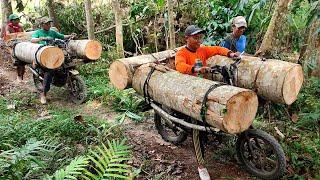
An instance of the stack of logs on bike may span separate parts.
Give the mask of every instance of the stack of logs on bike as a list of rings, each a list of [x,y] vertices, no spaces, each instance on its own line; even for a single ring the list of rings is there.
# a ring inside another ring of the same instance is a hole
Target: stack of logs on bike
[[[20,42],[15,45],[13,49],[13,56],[19,60],[25,62],[29,64],[36,64],[44,68],[51,69],[57,69],[63,64],[64,60],[64,55],[63,50],[57,47],[53,46],[44,46],[40,44],[37,44],[29,42]],[[102,48],[101,44],[97,41],[91,40],[69,40],[67,47],[67,52],[73,55],[78,58],[82,59],[91,60],[96,60],[100,58],[102,52]]]
[[[208,95],[206,117],[206,122],[212,126],[231,134],[236,134],[245,131],[252,123],[257,111],[258,103],[257,95],[263,98],[277,103],[288,104],[292,104],[296,99],[303,82],[303,73],[300,65],[283,61],[270,59],[264,61],[257,57],[243,56],[241,61],[234,73],[235,86],[226,85],[222,85],[212,90]],[[205,94],[212,85],[219,83],[222,79],[220,75],[209,76],[210,80],[196,77],[179,73],[172,69],[158,64],[160,63],[164,64],[173,60],[175,55],[176,50],[169,50],[148,55],[144,55],[116,60],[111,65],[109,71],[109,77],[113,85],[117,88],[123,90],[132,86],[138,94],[143,95],[147,93],[152,100],[189,116],[202,122],[200,113],[202,104]],[[214,56],[207,61],[208,66],[221,65],[229,66],[235,61],[229,58],[221,56]],[[147,84],[148,88],[144,89],[146,80],[149,74],[150,78]],[[156,70],[151,74],[151,67],[155,67]]]

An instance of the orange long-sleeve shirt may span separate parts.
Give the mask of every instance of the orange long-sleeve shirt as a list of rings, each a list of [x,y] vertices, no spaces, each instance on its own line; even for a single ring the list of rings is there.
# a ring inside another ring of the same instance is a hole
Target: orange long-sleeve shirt
[[[196,59],[200,59],[205,67],[207,59],[215,55],[222,55],[227,56],[230,51],[229,49],[217,46],[200,46],[195,53],[189,50],[185,47],[179,50],[176,54],[175,58],[175,62],[176,70],[182,73],[187,74],[192,74],[192,67],[194,66],[195,62]]]

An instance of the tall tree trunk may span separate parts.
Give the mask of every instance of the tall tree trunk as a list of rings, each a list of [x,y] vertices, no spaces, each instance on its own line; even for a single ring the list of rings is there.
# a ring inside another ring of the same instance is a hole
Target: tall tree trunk
[[[86,0],[85,3],[86,20],[87,26],[88,38],[91,40],[95,39],[94,38],[94,25],[92,15],[91,4],[91,0]]]
[[[174,20],[173,8],[173,4],[172,0],[167,0],[168,14],[168,21],[169,27],[168,25],[169,31],[169,47],[170,49],[174,49],[176,46],[175,37]]]
[[[122,18],[122,13],[120,7],[120,2],[119,2],[116,0],[112,0],[113,10],[115,16],[116,34],[116,38],[117,52],[118,52],[120,56],[124,57],[124,52],[123,39],[123,35]]]
[[[277,5],[275,9],[272,17],[265,35],[264,36],[262,43],[260,46],[259,50],[256,52],[255,56],[263,56],[265,55],[270,57],[271,56],[272,56],[274,48],[272,45],[276,40],[278,32],[281,30],[281,26],[285,20],[286,16],[288,12],[288,7],[292,0],[278,0]]]
[[[308,70],[308,76],[313,75],[319,77],[320,77],[320,33],[316,33],[316,32],[320,27],[320,18],[315,18],[312,22],[309,28],[306,29],[306,33],[304,45],[302,47],[300,53],[299,63],[303,64],[303,68],[308,68],[307,64],[311,64],[315,65],[315,68],[311,70]]]
[[[1,32],[1,36],[2,38],[5,34],[5,30],[6,24],[8,20],[8,17],[11,13],[12,15],[12,9],[11,0],[1,0],[1,5],[2,21]]]
[[[49,16],[53,21],[53,26],[59,29],[60,29],[60,27],[57,20],[55,10],[54,12],[55,8],[54,0],[47,0],[47,8]]]

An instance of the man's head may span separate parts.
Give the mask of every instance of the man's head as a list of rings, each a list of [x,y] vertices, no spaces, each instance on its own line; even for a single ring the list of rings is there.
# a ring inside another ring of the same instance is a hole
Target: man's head
[[[203,40],[203,38],[205,31],[195,25],[190,25],[186,28],[185,32],[185,36],[187,44],[187,47],[193,50],[197,50],[200,46]]]
[[[247,23],[244,17],[242,16],[238,16],[234,18],[232,22],[232,29],[234,37],[239,38],[244,32],[247,27]]]
[[[9,21],[14,24],[18,24],[20,21],[20,17],[19,16],[15,14],[11,14],[9,17]]]
[[[42,29],[47,31],[50,30],[51,26],[51,22],[53,22],[50,18],[46,17],[44,17],[40,19],[40,24],[42,28]]]

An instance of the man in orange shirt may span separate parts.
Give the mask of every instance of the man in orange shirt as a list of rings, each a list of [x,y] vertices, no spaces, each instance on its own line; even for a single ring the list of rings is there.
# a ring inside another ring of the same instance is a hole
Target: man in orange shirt
[[[205,31],[194,25],[191,25],[186,28],[185,32],[186,46],[178,51],[176,54],[175,61],[176,70],[184,74],[187,74],[194,75],[197,73],[204,73],[210,69],[206,65],[206,63],[207,59],[215,55],[220,55],[227,56],[233,58],[233,57],[237,57],[238,55],[229,50],[229,49],[217,46],[205,46],[201,45],[203,40],[203,38]],[[195,65],[196,60],[200,60],[201,61],[203,66],[201,68],[197,68]]]
[[[178,51],[176,54],[175,61],[176,70],[183,74],[196,75],[200,73],[206,73],[210,68],[206,66],[207,59],[215,55],[220,55],[227,56],[231,58],[239,56],[226,48],[217,46],[202,46],[203,37],[205,31],[194,25],[191,25],[186,28],[185,32],[186,46]],[[204,165],[203,152],[200,150],[202,152],[196,151],[202,148],[200,148],[199,130],[193,130],[193,138],[198,164],[198,169],[199,175],[201,180],[210,180],[210,176],[207,170]]]

